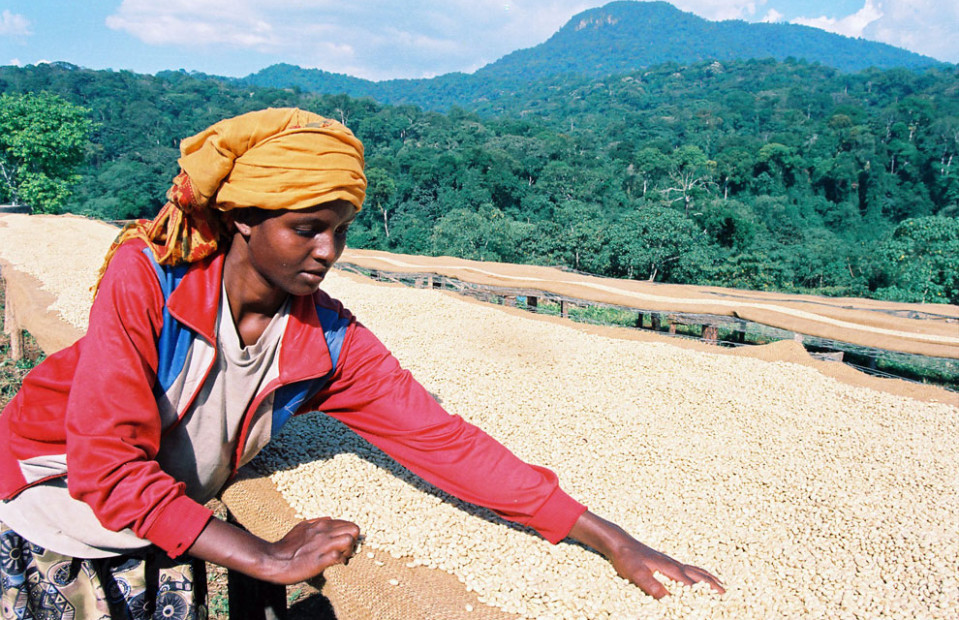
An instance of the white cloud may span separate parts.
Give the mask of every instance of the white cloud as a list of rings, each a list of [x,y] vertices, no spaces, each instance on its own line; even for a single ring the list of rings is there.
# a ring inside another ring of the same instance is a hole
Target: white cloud
[[[887,43],[952,63],[959,63],[959,3],[952,0],[882,0],[883,17],[866,27],[863,34],[866,38]]]
[[[669,0],[676,6],[710,20],[743,19],[748,21],[779,22],[787,21],[818,28],[851,37],[859,37],[886,43],[954,63],[959,63],[959,3],[955,0],[864,0],[860,9],[846,16],[806,15],[787,19],[785,14],[795,15],[794,7],[804,3],[784,0]]]
[[[124,0],[115,14],[108,17],[105,22],[109,28],[128,32],[146,43],[156,45],[205,46],[213,44],[224,44],[234,47],[264,49],[277,44],[273,27],[241,2],[235,3],[223,0],[207,0],[195,2],[174,0],[158,3],[147,0]]]
[[[426,77],[456,71],[472,71],[515,50],[535,46],[550,37],[574,15],[609,0],[352,0],[348,2],[323,0],[123,0],[106,24],[154,46],[173,46],[198,55],[214,51],[258,54],[264,65],[279,61],[372,79],[403,77]],[[848,17],[803,17],[796,21],[835,32],[887,42],[946,59],[958,56],[959,2],[952,0],[865,0],[861,9]],[[787,11],[781,0],[672,0],[677,7],[711,20],[784,21]]]
[[[30,21],[23,15],[13,13],[8,10],[3,10],[0,14],[0,35],[5,36],[27,36],[32,34]]]
[[[959,62],[959,39],[956,35],[959,30],[959,3],[953,1],[933,0],[866,0],[861,9],[845,17],[833,18],[824,16],[793,18],[790,22],[814,27],[844,35],[886,43],[953,63]]]
[[[220,49],[250,50],[266,54],[281,55],[287,62],[372,79],[427,76],[457,71],[471,71],[514,50],[541,43],[563,25],[571,15],[599,3],[580,0],[413,0],[403,3],[392,0],[358,0],[346,3],[323,0],[170,0],[158,3],[152,0],[124,0],[115,13],[106,19],[109,28],[126,32],[152,46],[174,45],[188,49],[199,49],[213,45]]]
[[[767,13],[762,19],[761,22],[766,23],[775,23],[782,22],[784,17],[783,14],[774,9],[770,9]]]
[[[766,4],[766,0],[671,0],[671,4],[685,11],[689,11],[710,20],[750,19],[756,15],[757,11],[761,6]]]
[[[801,17],[793,19],[791,23],[809,26],[851,37],[862,37],[866,27],[883,17],[884,14],[880,6],[876,6],[873,0],[866,0],[864,6],[857,12],[839,19],[822,16],[813,18]]]

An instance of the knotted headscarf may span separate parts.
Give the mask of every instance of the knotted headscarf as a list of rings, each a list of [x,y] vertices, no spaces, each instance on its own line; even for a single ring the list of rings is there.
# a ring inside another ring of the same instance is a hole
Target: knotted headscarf
[[[345,200],[359,210],[364,200],[366,185],[363,145],[344,125],[316,114],[295,108],[279,108],[253,112],[218,122],[204,131],[181,142],[180,171],[167,194],[168,201],[153,220],[137,220],[124,228],[108,252],[94,291],[119,246],[130,239],[143,239],[161,265],[198,261],[215,252],[225,232],[220,213],[239,208],[256,207],[269,210],[309,208],[332,200]]]

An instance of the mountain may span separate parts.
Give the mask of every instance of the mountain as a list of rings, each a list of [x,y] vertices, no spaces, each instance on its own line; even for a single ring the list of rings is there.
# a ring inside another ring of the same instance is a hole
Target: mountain
[[[885,44],[846,37],[805,26],[786,24],[749,23],[738,20],[713,22],[682,11],[665,2],[618,1],[576,15],[547,41],[532,48],[515,51],[469,75],[455,72],[430,79],[408,79],[373,82],[341,74],[286,65],[274,65],[240,80],[245,84],[268,87],[297,88],[309,92],[367,97],[389,104],[412,104],[431,109],[446,109],[454,105],[472,109],[499,95],[524,89],[532,80],[568,75],[599,77],[628,73],[666,63],[685,65],[711,60],[723,61],[772,58],[781,61],[791,58],[832,67],[845,72],[856,72],[870,67],[922,69],[945,63]]]
[[[665,2],[618,1],[576,15],[546,42],[533,48],[516,51],[477,71],[475,75],[523,75],[527,79],[569,72],[596,77],[628,72],[658,64],[674,62],[684,65],[707,60],[721,61],[772,58],[780,61],[791,57],[830,66],[845,72],[856,72],[870,67],[919,69],[943,63],[937,60],[884,44],[842,36],[811,27],[789,24],[749,23],[739,20],[713,22],[680,10]]]

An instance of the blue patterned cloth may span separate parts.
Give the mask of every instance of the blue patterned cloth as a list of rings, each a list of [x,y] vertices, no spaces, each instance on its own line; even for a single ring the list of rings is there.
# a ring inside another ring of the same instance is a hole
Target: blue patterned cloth
[[[0,584],[2,588],[0,614],[4,620],[203,620],[207,619],[205,570],[202,562],[188,558],[184,560],[171,560],[162,552],[93,559],[76,558],[56,553],[29,542],[0,522]]]

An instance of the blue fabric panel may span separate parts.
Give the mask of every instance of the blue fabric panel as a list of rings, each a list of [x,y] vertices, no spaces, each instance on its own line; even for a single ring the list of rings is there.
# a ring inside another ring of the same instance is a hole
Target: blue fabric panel
[[[171,316],[165,302],[163,309],[163,323],[158,342],[158,364],[156,393],[165,393],[183,369],[190,347],[195,337],[194,333]],[[164,300],[166,301],[179,284],[189,268],[188,264],[173,266],[165,266],[158,264],[149,248],[144,248],[143,252],[150,260],[156,270]]]
[[[340,317],[338,313],[327,308],[317,307],[317,314],[323,329],[332,364],[332,368],[328,374],[313,380],[300,382],[284,386],[278,389],[274,398],[274,405],[272,421],[271,436],[275,437],[282,427],[297,410],[319,392],[327,383],[329,379],[335,372],[341,350],[350,321],[346,318]]]

